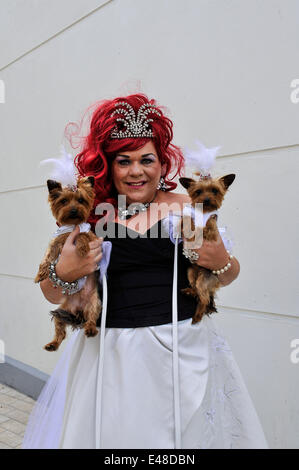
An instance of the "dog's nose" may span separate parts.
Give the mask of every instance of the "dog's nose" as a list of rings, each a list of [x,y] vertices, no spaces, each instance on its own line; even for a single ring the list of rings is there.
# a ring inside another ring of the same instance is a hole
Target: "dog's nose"
[[[210,202],[210,199],[209,198],[205,198],[203,202],[207,204],[211,203]]]
[[[71,209],[70,214],[70,216],[76,216],[78,214],[77,209],[73,209],[75,208]]]

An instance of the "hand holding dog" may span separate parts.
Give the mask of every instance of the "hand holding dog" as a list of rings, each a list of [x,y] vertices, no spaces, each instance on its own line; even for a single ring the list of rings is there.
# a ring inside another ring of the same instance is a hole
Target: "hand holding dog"
[[[201,248],[195,249],[193,248],[191,249],[199,254],[199,259],[194,263],[205,268],[212,270],[216,270],[220,269],[224,266],[229,262],[229,256],[225,247],[223,241],[217,228],[216,227],[217,235],[217,241],[210,241],[203,239]]]
[[[102,245],[103,239],[101,238],[89,242],[89,252],[83,257],[79,255],[76,246],[76,238],[80,232],[80,228],[77,224],[73,231],[71,232],[66,241],[61,252],[59,260],[56,266],[56,272],[59,278],[68,282],[72,282],[89,274],[90,274],[96,270],[98,263],[102,257]]]

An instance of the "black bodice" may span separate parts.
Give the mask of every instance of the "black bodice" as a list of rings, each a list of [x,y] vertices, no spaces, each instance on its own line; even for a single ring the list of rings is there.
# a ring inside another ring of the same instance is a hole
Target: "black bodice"
[[[104,236],[104,241],[111,240],[112,246],[110,261],[107,273],[108,299],[106,325],[108,327],[130,328],[159,325],[172,322],[172,296],[174,253],[175,247],[164,228],[161,220],[160,220],[143,235],[118,223],[109,222],[109,235]],[[181,288],[188,287],[187,270],[191,263],[182,255],[182,243],[178,244],[178,321],[193,317],[196,307],[196,302],[194,298],[181,293]],[[99,319],[97,325],[100,326],[100,317]]]

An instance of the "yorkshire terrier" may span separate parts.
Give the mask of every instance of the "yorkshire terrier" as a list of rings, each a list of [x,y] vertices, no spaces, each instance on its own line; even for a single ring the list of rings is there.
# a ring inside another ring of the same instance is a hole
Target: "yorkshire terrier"
[[[47,351],[56,351],[66,336],[66,329],[67,323],[64,318],[64,313],[74,318],[74,322],[67,322],[73,324],[82,324],[87,337],[97,336],[98,332],[96,325],[97,320],[101,311],[101,302],[99,298],[97,289],[98,275],[97,270],[96,272],[87,275],[86,281],[82,289],[78,292],[71,295],[66,294],[62,303],[57,310],[52,312],[55,324],[55,335],[54,340],[44,346]],[[61,183],[53,180],[47,180],[47,185],[49,193],[48,198],[52,213],[59,225],[77,225],[87,221],[89,214],[92,209],[95,196],[94,191],[94,176],[87,177],[79,177],[76,186],[70,186],[62,187]],[[45,279],[49,276],[49,267],[59,256],[70,232],[59,235],[51,240],[44,258],[39,267],[38,273],[35,278],[35,284]],[[76,239],[76,250],[79,256],[83,257],[87,255],[90,249],[89,243],[98,237],[90,230],[89,232],[79,233]]]
[[[212,271],[196,264],[188,268],[187,275],[191,287],[180,290],[185,294],[194,296],[198,301],[197,307],[194,315],[192,319],[192,324],[200,322],[204,314],[208,315],[213,312],[217,312],[214,301],[214,295],[221,285],[217,275],[212,273]],[[198,181],[184,177],[178,179],[182,185],[187,191],[191,199],[191,206],[196,207],[195,203],[202,203],[203,213],[215,211],[221,207],[224,197],[229,187],[233,182],[235,178],[235,174],[229,174],[219,178],[203,177]],[[217,214],[213,214],[207,221],[204,228],[197,228],[197,230],[203,230],[202,239],[209,241],[217,241],[218,232],[217,225]],[[194,242],[198,234],[193,220],[190,216],[184,215],[181,221],[181,229],[186,240]],[[198,176],[202,174],[199,172],[194,173]]]

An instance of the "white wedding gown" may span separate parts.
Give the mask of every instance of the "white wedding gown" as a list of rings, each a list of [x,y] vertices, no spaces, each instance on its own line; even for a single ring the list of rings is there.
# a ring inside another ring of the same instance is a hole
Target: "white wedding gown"
[[[250,396],[228,343],[218,331],[211,317],[205,315],[199,323],[191,324],[191,318],[177,322],[176,299],[176,267],[174,273],[173,322],[156,326],[132,328],[104,328],[106,312],[102,314],[102,328],[95,338],[86,338],[82,329],[73,333],[54,371],[43,389],[31,414],[23,442],[23,448],[98,449],[254,449],[269,448],[264,433]]]

